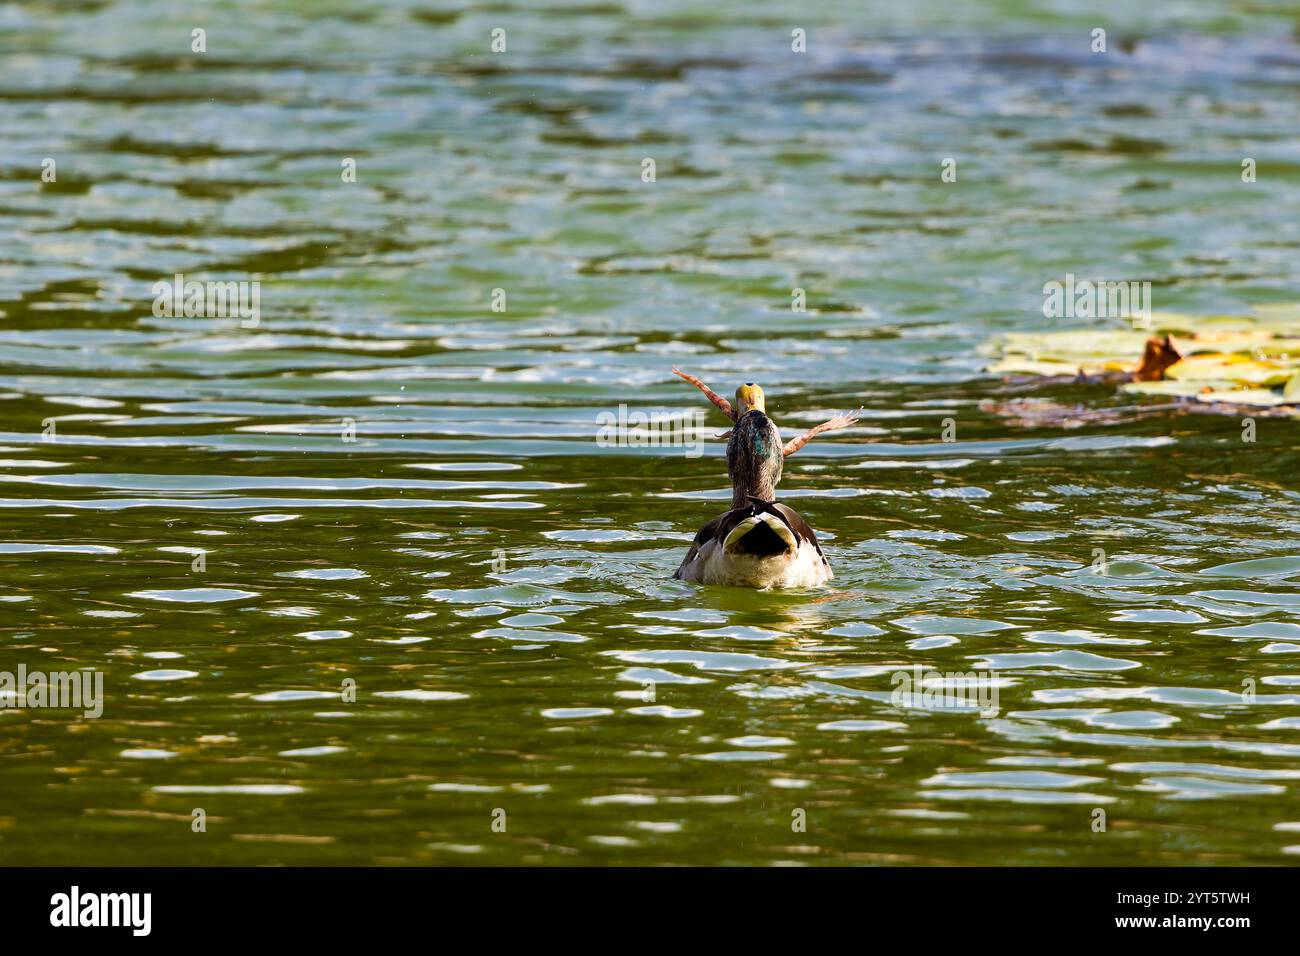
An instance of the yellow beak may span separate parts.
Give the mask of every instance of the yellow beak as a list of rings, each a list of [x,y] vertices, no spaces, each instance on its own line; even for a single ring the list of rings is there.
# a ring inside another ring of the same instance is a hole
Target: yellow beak
[[[736,392],[736,415],[738,419],[749,411],[754,410],[765,412],[765,401],[763,391],[757,384],[747,383],[738,388]]]

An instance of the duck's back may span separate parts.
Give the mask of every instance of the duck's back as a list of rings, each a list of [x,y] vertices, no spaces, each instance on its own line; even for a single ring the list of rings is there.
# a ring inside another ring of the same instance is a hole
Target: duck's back
[[[813,530],[794,509],[780,502],[750,499],[750,504],[725,513],[700,529],[685,559],[673,577],[700,583],[768,588],[811,587],[828,581],[833,575]]]

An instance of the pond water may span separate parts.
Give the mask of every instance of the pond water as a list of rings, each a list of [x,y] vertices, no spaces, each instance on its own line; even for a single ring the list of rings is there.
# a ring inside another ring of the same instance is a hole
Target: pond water
[[[959,864],[1287,864],[1300,860],[1300,508],[1295,488],[1296,422],[1261,417],[1252,443],[1237,418],[1163,414],[1076,429],[1022,428],[980,409],[1008,386],[983,372],[982,342],[1004,330],[1116,327],[1112,321],[1043,319],[1043,284],[1067,275],[1151,281],[1156,309],[1227,313],[1300,299],[1300,49],[1295,5],[1077,3],[704,5],[683,2],[295,4],[9,4],[0,20],[0,669],[101,672],[104,713],[94,720],[60,709],[0,708],[0,850],[8,863]],[[725,393],[757,380],[788,437],[844,408],[864,408],[858,427],[819,438],[788,461],[781,493],[819,531],[836,579],[821,592],[758,593],[672,581],[694,532],[729,501],[721,441],[694,458],[679,448],[606,447],[595,442],[601,413],[706,410],[709,437],[727,426],[673,368],[679,364]],[[154,314],[155,283],[186,278],[260,282],[260,320]],[[996,712],[897,700],[895,675],[915,667],[976,675]],[[1098,406],[1117,402],[1113,386],[1050,386],[1024,393]],[[1108,28],[1108,52],[1090,52],[1092,28]],[[1242,157],[1258,160],[1258,182],[1241,182]],[[807,53],[791,52],[791,29],[806,29]]]

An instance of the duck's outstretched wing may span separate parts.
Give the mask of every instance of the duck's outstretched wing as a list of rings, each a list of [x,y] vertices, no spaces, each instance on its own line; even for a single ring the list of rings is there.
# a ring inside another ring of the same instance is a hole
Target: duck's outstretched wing
[[[730,403],[727,399],[713,391],[698,378],[675,367],[671,371],[684,380],[695,386],[703,392],[707,398],[731,420],[736,422],[736,415]]]
[[[851,426],[857,422],[862,410],[859,411],[836,416],[829,420],[813,427],[803,434],[787,442],[783,449],[783,455],[788,457],[796,452],[818,435],[826,432]]]

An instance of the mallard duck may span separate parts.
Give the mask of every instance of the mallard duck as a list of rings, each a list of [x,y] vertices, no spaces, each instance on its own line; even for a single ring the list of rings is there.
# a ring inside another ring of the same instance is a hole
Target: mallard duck
[[[727,465],[733,491],[732,508],[700,529],[674,577],[686,581],[758,588],[791,588],[819,586],[834,575],[811,527],[790,507],[776,500],[776,486],[782,475],[784,458],[794,453],[819,434],[854,424],[857,414],[837,416],[782,445],[777,425],[766,414],[763,390],[755,383],[746,383],[737,388],[735,406],[709,388],[699,379],[675,368],[672,372],[698,388],[734,423],[732,429],[718,437],[727,438]]]

